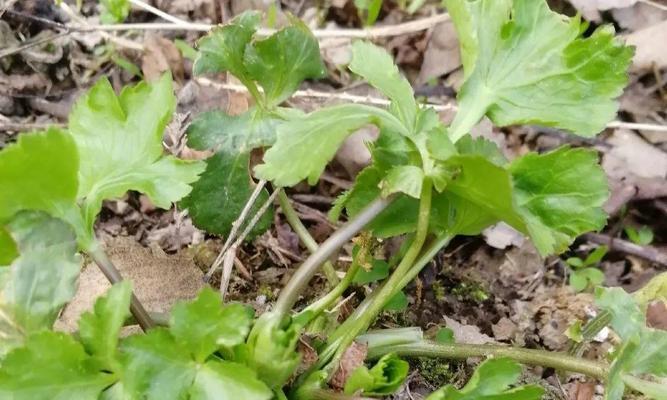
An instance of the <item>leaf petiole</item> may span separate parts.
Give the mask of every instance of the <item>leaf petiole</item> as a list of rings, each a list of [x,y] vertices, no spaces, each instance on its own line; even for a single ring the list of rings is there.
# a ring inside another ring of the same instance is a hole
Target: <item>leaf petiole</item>
[[[86,253],[93,259],[107,279],[113,284],[123,281],[121,274],[98,243],[95,243]],[[144,332],[154,327],[155,323],[152,319],[147,311],[136,296],[132,294],[130,306],[130,311]]]

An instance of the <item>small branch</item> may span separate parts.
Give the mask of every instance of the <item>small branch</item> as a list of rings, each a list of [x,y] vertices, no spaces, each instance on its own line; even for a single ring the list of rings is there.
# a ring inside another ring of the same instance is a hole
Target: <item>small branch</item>
[[[423,31],[429,29],[438,24],[450,20],[449,14],[444,13],[425,18],[394,25],[382,26],[365,29],[316,29],[312,31],[315,37],[322,39],[329,38],[371,39],[376,38],[398,36]],[[187,22],[183,23],[132,23],[104,25],[67,25],[70,29],[82,31],[114,31],[137,30],[174,30],[201,31],[205,32],[209,31],[217,25]],[[274,29],[259,29],[257,33],[261,36],[269,36],[277,31]]]
[[[286,219],[292,228],[311,254],[317,251],[319,246],[310,234],[299,218],[284,190],[281,188],[278,195],[279,203]],[[329,283],[332,287],[337,285],[339,281],[334,267],[328,259],[323,265],[323,270]]]
[[[388,353],[394,353],[405,356],[430,357],[439,357],[451,359],[465,359],[473,357],[507,357],[524,364],[542,366],[583,374],[603,381],[607,379],[609,366],[603,363],[571,356],[564,353],[497,345],[484,344],[480,345],[466,344],[443,344],[427,341],[422,342],[374,348],[369,348],[368,358],[373,359],[378,358]]]
[[[253,192],[246,203],[239,216],[232,224],[232,227],[228,236],[220,252],[214,261],[211,267],[204,277],[204,281],[208,282],[223,262],[224,255],[233,243],[238,231],[250,212],[257,198],[267,183],[265,180],[260,180],[257,184]]]
[[[71,31],[75,30],[78,31],[97,31],[87,21],[78,15],[64,2],[60,2],[61,9],[72,19],[78,22],[78,27],[71,25],[65,25]],[[133,41],[118,37],[103,31],[99,32],[103,37],[119,46],[138,51],[143,51],[144,49],[142,44],[133,42]]]
[[[62,123],[52,122],[54,123],[24,123],[4,122],[0,122],[0,131],[7,131],[22,132],[36,130],[40,130],[47,129],[52,127],[61,128],[66,127],[66,124]]]
[[[324,242],[319,247],[315,253],[311,254],[297,270],[281,292],[276,304],[276,312],[280,314],[287,315],[297,300],[304,287],[308,284],[321,265],[331,257],[333,253],[353,237],[390,204],[393,198],[377,198],[364,209],[353,219],[341,227]]]
[[[6,49],[7,50],[0,51],[0,58],[6,57],[14,54],[19,53],[30,48],[44,44],[68,35],[72,32],[68,31],[63,32],[40,38],[36,40],[25,42],[18,46]]]
[[[121,274],[108,257],[100,245],[96,244],[93,249],[89,250],[88,253],[98,266],[107,279],[113,284],[123,281]],[[136,296],[132,294],[130,309],[131,313],[144,331],[146,331],[156,325],[146,310]]]
[[[610,249],[622,252],[639,257],[663,266],[667,266],[667,254],[653,246],[641,246],[626,240],[615,238],[605,235],[593,233],[589,233],[582,236],[587,240],[595,243],[609,246]]]
[[[236,258],[236,254],[237,250],[251,231],[268,209],[273,202],[276,196],[279,192],[279,190],[275,190],[263,204],[261,207],[246,226],[244,230],[233,244],[227,251],[227,252],[223,257],[223,276],[221,282],[220,291],[223,301],[225,296],[231,276],[232,269]]]
[[[140,0],[129,0],[132,4],[153,14],[163,19],[172,23],[183,25],[189,24],[189,22],[176,17],[171,15],[156,8]]]
[[[387,99],[375,97],[355,95],[343,92],[327,92],[308,89],[296,91],[292,96],[297,98],[301,97],[306,98],[316,98],[328,100],[337,100],[347,102],[383,106],[387,106],[391,103]],[[618,128],[634,130],[645,130],[661,132],[667,132],[667,125],[640,123],[635,123],[620,121],[612,121],[605,126],[608,128],[614,129]],[[194,79],[199,83],[203,85],[231,91],[241,93],[249,91],[243,85],[228,83],[219,83],[203,77],[198,77]],[[424,106],[430,107],[437,111],[456,110],[459,108],[454,104],[423,103]]]

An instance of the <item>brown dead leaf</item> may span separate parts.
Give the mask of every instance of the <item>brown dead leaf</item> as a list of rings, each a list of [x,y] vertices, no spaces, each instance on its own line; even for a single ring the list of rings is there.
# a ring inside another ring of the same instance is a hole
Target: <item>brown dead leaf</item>
[[[454,338],[457,343],[476,344],[495,343],[494,339],[485,334],[481,333],[479,328],[476,326],[462,324],[444,315],[444,319],[446,323],[446,327],[452,330],[454,335]]]
[[[664,302],[660,301],[654,301],[648,305],[646,313],[647,321],[647,325],[653,328],[659,329],[667,331],[667,307]]]
[[[525,236],[512,227],[505,223],[501,222],[484,230],[482,233],[487,244],[498,249],[504,249],[510,246],[520,247],[525,242]]]
[[[632,45],[636,47],[631,70],[637,71],[638,70],[650,69],[655,67],[660,68],[667,66],[667,21],[662,22],[637,31],[627,36],[626,41],[627,45]]]
[[[642,2],[638,2],[631,7],[621,8],[612,10],[612,14],[614,18],[621,27],[632,32],[649,27],[650,26],[661,22],[667,19],[667,11],[657,8],[653,5]]]
[[[160,251],[153,251],[140,245],[133,239],[125,237],[119,237],[110,240],[105,246],[110,258],[119,270],[124,278],[132,282],[135,293],[148,310],[154,312],[168,312],[177,300],[186,300],[194,298],[204,286],[202,272],[195,264],[192,257],[186,252],[181,252],[174,255],[167,255]],[[73,300],[67,305],[56,324],[56,329],[71,332],[76,331],[79,318],[82,313],[91,310],[96,299],[107,291],[111,285],[95,264],[89,263],[83,270],[79,279],[79,288]]]
[[[595,393],[595,382],[576,382],[573,386],[569,394],[569,398],[572,400],[593,400]]]
[[[603,163],[603,167],[609,176],[615,178],[627,178],[629,174],[639,177],[646,178],[658,178],[665,179],[667,176],[667,153],[648,143],[644,140],[634,133],[628,130],[618,129],[607,141],[614,147],[604,156]]]
[[[370,127],[365,127],[360,129],[345,139],[335,156],[336,161],[338,161],[352,178],[356,176],[358,172],[369,164],[371,160],[371,155],[367,143],[375,141],[379,134],[379,130],[374,126]]]
[[[184,77],[184,73],[183,60],[180,52],[173,42],[161,36],[148,34],[144,42],[144,46],[145,50],[142,57],[142,69],[145,79],[149,81],[157,79],[169,70],[177,81],[182,81]]]
[[[367,345],[355,342],[351,346],[346,349],[341,358],[338,368],[331,378],[330,385],[334,388],[341,390],[344,388],[345,383],[353,371],[364,364],[364,361],[367,355],[368,350]]]
[[[423,60],[418,78],[418,83],[422,84],[427,82],[431,79],[444,75],[456,69],[461,65],[461,61],[458,41],[455,28],[451,21],[447,21],[437,25],[433,30],[428,40],[428,44],[424,53]]]
[[[508,318],[503,317],[496,324],[492,325],[492,329],[494,336],[496,340],[503,341],[512,340],[517,332],[517,325]]]
[[[592,21],[601,21],[601,16],[599,11],[609,10],[609,9],[630,7],[635,4],[638,0],[570,0],[570,3],[579,11],[580,11],[585,18]]]

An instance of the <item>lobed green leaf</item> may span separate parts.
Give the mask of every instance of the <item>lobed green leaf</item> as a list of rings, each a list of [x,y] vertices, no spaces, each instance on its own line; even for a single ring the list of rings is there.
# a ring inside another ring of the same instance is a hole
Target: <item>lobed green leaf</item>
[[[80,270],[81,260],[76,253],[77,249],[76,239],[72,230],[65,222],[51,217],[41,212],[26,211],[18,213],[7,226],[7,231],[18,246],[20,255],[8,266],[0,268],[0,314],[4,317],[0,318],[0,357],[15,347],[20,346],[31,335],[51,328],[61,309],[76,293],[78,275]]]
[[[445,0],[459,35],[466,80],[458,96],[460,111],[452,125],[454,140],[459,140],[485,113],[496,125],[503,126],[514,124],[539,124],[564,129],[583,136],[591,136],[599,132],[615,115],[618,105],[614,99],[619,96],[627,81],[626,73],[634,51],[615,38],[613,28],[609,26],[600,27],[588,38],[581,36],[586,27],[578,17],[569,18],[551,11],[545,0]]]
[[[347,394],[360,394],[360,393],[379,396],[392,394],[399,389],[407,377],[409,370],[409,364],[394,354],[387,354],[378,360],[375,365],[371,368],[364,366],[359,367],[352,372],[345,383],[344,392]]]

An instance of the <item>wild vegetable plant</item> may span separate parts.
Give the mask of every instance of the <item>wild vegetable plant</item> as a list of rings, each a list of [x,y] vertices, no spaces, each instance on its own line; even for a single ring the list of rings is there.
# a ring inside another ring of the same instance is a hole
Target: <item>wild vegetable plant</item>
[[[247,12],[201,39],[194,73],[231,73],[241,81],[255,100],[255,107],[237,117],[214,111],[197,117],[188,132],[191,147],[214,150],[204,172],[184,201],[197,225],[224,236],[256,187],[252,176],[280,191],[304,180],[314,185],[347,135],[371,123],[380,129],[379,138],[370,145],[373,162],[358,175],[352,188],[339,197],[329,215],[336,221],[345,213],[348,221],[318,247],[297,219],[286,195],[279,191],[281,209],[312,253],[299,267],[282,290],[273,308],[255,318],[241,305],[222,305],[216,294],[206,289],[193,303],[175,306],[168,328],[152,328],[146,334],[117,339],[131,298],[127,283],[116,284],[81,321],[78,338],[46,330],[60,306],[72,296],[67,290],[42,293],[48,309],[26,308],[17,285],[4,288],[18,299],[10,304],[22,326],[38,325],[16,341],[0,361],[0,393],[19,399],[71,398],[92,399],[345,399],[392,394],[405,382],[409,367],[400,357],[421,356],[453,358],[488,357],[461,390],[447,384],[428,399],[539,399],[543,390],[535,385],[517,386],[521,363],[582,373],[607,383],[606,399],[621,399],[627,386],[657,400],[665,397],[667,333],[647,327],[644,312],[649,300],[667,298],[664,275],[632,297],[619,289],[596,289],[599,316],[583,328],[585,340],[609,323],[619,338],[608,363],[581,359],[578,345],[569,354],[495,345],[476,345],[425,340],[419,327],[369,331],[379,314],[455,235],[474,235],[502,220],[530,237],[541,255],[560,254],[583,232],[601,229],[607,220],[602,205],[609,191],[595,151],[565,146],[543,154],[529,153],[508,162],[494,143],[470,136],[470,129],[486,115],[496,126],[531,123],[555,127],[583,136],[595,136],[615,114],[632,51],[617,40],[611,27],[601,27],[585,37],[586,23],[552,12],[543,0],[447,0],[446,4],[458,31],[466,80],[458,96],[459,109],[451,126],[443,124],[434,110],[418,103],[410,85],[384,50],[363,40],[353,44],[350,70],[392,100],[388,109],[358,104],[337,104],[306,113],[281,107],[303,80],[325,75],[317,42],[299,20],[264,40],[255,37],[260,15]],[[129,189],[145,191],[161,207],[186,195],[203,166],[162,156],[157,140],[172,110],[160,103],[164,97],[139,95],[154,89],[167,97],[166,78],[154,86],[142,84],[115,97],[101,82],[75,108],[68,133],[56,131],[24,135],[0,154],[0,183],[20,196],[0,196],[0,244],[11,265],[4,272],[12,282],[42,260],[51,259],[49,274],[62,264],[68,272],[58,279],[70,282],[75,276],[74,237],[83,250],[97,249],[91,225],[103,199],[118,196]],[[300,296],[315,274],[343,244],[356,237],[353,261],[342,280],[330,275],[331,290],[312,303],[294,310]],[[340,323],[330,312],[349,286],[380,281],[348,318]],[[372,259],[372,238],[385,238],[404,235],[403,247],[384,265]],[[302,369],[297,344],[304,331],[318,332],[323,341],[315,345],[318,360]],[[355,341],[375,363],[340,372],[340,362]],[[262,163],[252,168],[250,151],[264,149]],[[113,160],[94,170],[84,167],[95,157]],[[31,160],[40,160],[40,169],[23,169]],[[268,227],[268,220],[256,228],[257,234]],[[46,152],[42,142],[61,152]],[[37,231],[32,219],[46,225]],[[47,212],[22,214],[22,209]],[[79,153],[81,165],[71,165]]]
[[[569,284],[575,291],[580,292],[589,288],[593,288],[601,285],[604,281],[604,273],[597,267],[602,259],[608,252],[608,246],[599,246],[583,259],[578,257],[571,257],[565,260],[570,270]]]

